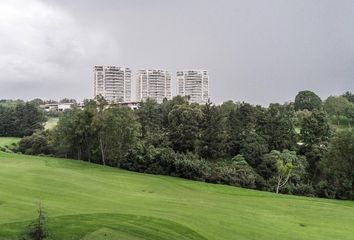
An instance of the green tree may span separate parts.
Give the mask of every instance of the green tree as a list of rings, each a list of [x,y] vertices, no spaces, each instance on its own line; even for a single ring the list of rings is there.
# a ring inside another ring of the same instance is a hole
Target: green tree
[[[306,145],[308,145],[319,144],[328,142],[329,139],[331,135],[331,132],[329,123],[328,118],[325,112],[321,110],[319,111],[315,110],[307,117],[302,120],[301,125],[301,129],[300,134],[302,142]]]
[[[275,150],[291,149],[295,149],[297,140],[295,130],[295,113],[292,106],[290,105],[271,104],[264,114],[263,122],[259,123],[259,134],[263,136],[266,140],[268,144],[270,149]],[[259,116],[258,120],[262,119]]]
[[[326,180],[330,184],[330,188],[334,188],[336,197],[342,199],[354,199],[353,191],[354,193],[354,131],[341,131],[336,134],[332,139],[329,146],[328,152],[323,159],[320,164],[321,168]]]
[[[184,105],[176,105],[170,112],[168,116],[169,124],[168,132],[170,141],[173,149],[178,152],[196,152],[199,143],[200,137],[200,123],[202,119],[202,111],[198,105]]]
[[[80,109],[76,108],[63,112],[63,114],[60,118],[56,127],[50,132],[51,140],[55,149],[57,155],[63,157],[67,157],[79,159],[82,159],[83,137],[80,130],[78,128],[78,124],[80,120],[82,113]]]
[[[0,105],[0,136],[3,137],[16,136],[17,134],[17,127],[15,123],[16,119],[15,112],[13,107],[11,107]]]
[[[46,218],[44,210],[41,204],[42,203],[39,203],[38,210],[38,216],[36,220],[30,224],[29,228],[26,232],[22,238],[24,240],[44,240],[48,238],[49,236],[46,225]]]
[[[292,169],[293,167],[291,162],[285,162],[285,159],[278,159],[276,164],[277,168],[277,180],[276,193],[279,193],[280,188],[284,187],[287,183],[291,175]]]
[[[246,136],[250,134],[251,132],[255,132],[257,124],[257,117],[259,113],[260,109],[257,108],[247,103],[241,103],[236,109],[231,111],[228,117],[228,121],[229,135],[229,153],[232,157],[240,153],[241,143],[242,139]],[[247,160],[247,155],[245,155],[245,156]]]
[[[18,150],[23,153],[31,155],[44,154],[50,154],[51,152],[51,148],[48,140],[47,133],[43,131],[39,131],[34,133],[30,136],[27,136],[21,139],[19,143]]]
[[[274,150],[267,154],[263,155],[263,160],[259,168],[257,169],[259,174],[264,177],[264,178],[270,185],[274,184],[272,189],[275,189],[276,193],[277,193],[289,183],[293,185],[299,185],[303,184],[306,179],[306,170],[307,164],[306,159],[302,156],[297,155],[295,151],[290,151],[286,149],[280,151]]]
[[[202,106],[202,111],[201,132],[200,147],[199,151],[201,156],[208,159],[213,159],[225,156],[225,147],[227,139],[226,130],[226,117],[222,113],[220,107],[213,105],[209,102],[206,105]]]
[[[302,110],[306,109],[310,111],[318,109],[320,109],[322,105],[322,101],[320,97],[315,94],[314,92],[306,90],[307,91],[300,91],[295,98],[295,104],[294,104],[296,112],[298,110]]]
[[[342,95],[342,96],[346,98],[346,99],[352,103],[354,103],[354,94],[348,91],[346,92]]]
[[[353,121],[354,119],[354,104],[350,102],[347,98],[340,96],[341,97],[334,96],[330,96],[325,100],[324,105],[324,109],[330,116],[334,116],[336,119],[336,123],[339,127],[341,117],[345,117],[347,120],[348,125],[351,126],[351,121]]]
[[[134,114],[132,110],[126,107],[119,107],[115,107],[109,108],[103,111],[100,120],[98,131],[99,144],[101,152],[102,162],[103,166],[107,164],[111,166],[119,166],[120,162],[124,160],[127,155],[129,150],[136,144],[139,134],[139,125]]]
[[[162,110],[160,106],[156,101],[151,99],[147,99],[147,100],[141,103],[139,108],[137,111],[138,120],[141,126],[142,138],[147,144],[151,144],[155,146],[169,146],[168,137],[163,126],[163,117]]]
[[[44,129],[44,124],[46,120],[44,113],[35,103],[27,102],[23,104],[21,103],[17,104],[15,108],[15,124],[17,131],[16,136],[20,137],[32,135],[35,131]]]
[[[308,168],[309,178],[312,180],[316,180],[318,176],[319,170],[318,163],[323,157],[327,149],[327,147],[331,134],[330,126],[329,125],[327,116],[325,112],[321,110],[315,110],[307,117],[302,120],[301,125],[300,137],[302,142],[299,152],[307,158],[308,164]]]
[[[264,138],[260,136],[256,133],[255,132],[251,132],[249,133],[245,133],[242,137],[242,139],[240,143],[240,154],[242,154],[246,160],[251,166],[255,168],[261,163],[263,155],[269,152],[268,144],[267,143]]]

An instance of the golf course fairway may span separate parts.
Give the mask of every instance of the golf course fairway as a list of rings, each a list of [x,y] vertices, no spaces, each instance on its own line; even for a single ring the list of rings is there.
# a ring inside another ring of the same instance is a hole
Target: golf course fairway
[[[181,240],[185,239],[204,240],[208,239],[233,240],[255,239],[264,240],[316,240],[354,240],[354,202],[291,196],[192,181],[177,178],[136,173],[79,161],[46,157],[39,157],[0,152],[0,240],[15,240],[37,216],[38,203],[41,202],[46,214],[48,231],[52,239],[99,240],[115,239],[130,240]]]

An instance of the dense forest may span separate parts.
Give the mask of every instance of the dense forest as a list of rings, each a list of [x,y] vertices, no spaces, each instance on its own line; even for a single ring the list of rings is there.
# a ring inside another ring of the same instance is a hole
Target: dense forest
[[[16,136],[23,137],[19,144],[14,150],[27,154],[46,155],[77,159],[139,172],[176,176],[190,179],[289,194],[344,199],[353,199],[354,181],[354,132],[352,128],[354,121],[354,95],[348,92],[340,96],[330,96],[324,102],[312,91],[303,91],[298,93],[293,103],[271,104],[267,107],[255,106],[248,103],[228,101],[220,105],[209,103],[205,105],[190,104],[187,98],[179,96],[159,104],[152,100],[143,101],[137,111],[120,105],[109,105],[102,97],[85,101],[84,109],[74,108],[61,113],[57,126],[50,130],[44,130],[45,115],[38,107],[38,101],[26,102],[0,101],[0,136]]]

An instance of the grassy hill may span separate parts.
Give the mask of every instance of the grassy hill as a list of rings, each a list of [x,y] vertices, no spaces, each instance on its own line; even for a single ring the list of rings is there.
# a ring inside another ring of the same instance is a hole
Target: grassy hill
[[[11,145],[20,141],[20,138],[10,137],[0,137],[0,151],[7,152],[12,152],[11,149]]]
[[[37,215],[37,204],[41,201],[48,217],[48,227],[53,239],[112,240],[140,240],[144,239],[159,240],[175,240],[192,239],[196,240],[215,239],[227,240],[258,239],[266,240],[303,239],[332,239],[354,239],[354,202],[319,199],[281,195],[226,186],[196,182],[170,177],[141,174],[91,164],[79,161],[42,157],[36,157],[0,152],[0,240],[19,239],[18,235]]]

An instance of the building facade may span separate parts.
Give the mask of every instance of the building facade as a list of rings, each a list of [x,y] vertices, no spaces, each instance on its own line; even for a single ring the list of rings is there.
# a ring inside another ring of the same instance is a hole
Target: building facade
[[[157,69],[148,69],[146,70],[139,70],[137,74],[136,82],[137,84],[136,88],[137,92],[137,101],[144,101],[148,98],[156,100],[158,103],[162,103],[165,98],[169,100],[171,99],[171,77],[168,71]]]
[[[177,71],[177,94],[183,96],[188,96],[191,103],[203,104],[207,103],[210,97],[209,92],[209,75],[207,70],[188,70],[184,71]]]
[[[94,97],[101,95],[110,103],[128,102],[131,101],[131,70],[125,67],[109,66],[94,66]]]

